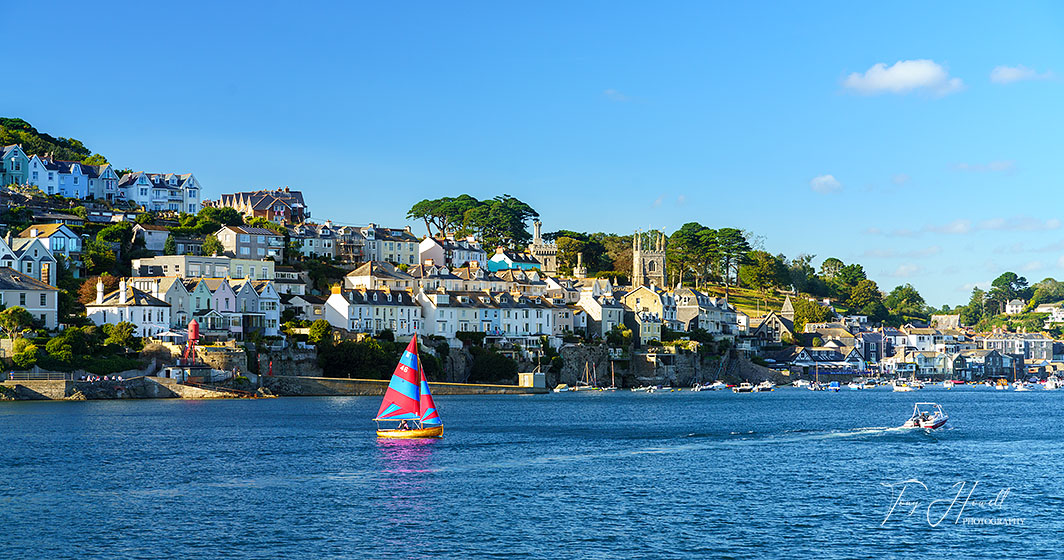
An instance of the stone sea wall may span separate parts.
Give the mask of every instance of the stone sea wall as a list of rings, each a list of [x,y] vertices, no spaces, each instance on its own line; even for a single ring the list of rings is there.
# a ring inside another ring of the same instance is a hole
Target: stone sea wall
[[[347,379],[299,376],[263,376],[261,380],[264,387],[274,394],[281,396],[366,396],[383,395],[389,382],[381,380]],[[546,392],[546,390],[506,385],[443,383],[430,383],[430,390],[436,395],[510,394],[533,394]]]

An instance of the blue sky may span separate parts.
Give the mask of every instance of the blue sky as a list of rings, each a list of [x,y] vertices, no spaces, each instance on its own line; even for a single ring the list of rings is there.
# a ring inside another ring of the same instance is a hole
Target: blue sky
[[[418,3],[138,3],[58,3],[48,9],[46,34],[39,25],[5,25],[19,71],[0,90],[0,115],[23,117],[44,132],[78,138],[119,166],[152,171],[194,172],[212,198],[224,192],[286,185],[303,190],[316,218],[349,223],[405,224],[405,211],[418,199],[468,193],[482,198],[509,192],[540,211],[546,229],[625,232],[656,226],[671,231],[688,221],[755,231],[770,251],[860,262],[884,290],[911,281],[932,305],[965,303],[971,288],[1011,269],[1033,281],[1064,276],[1064,232],[1057,209],[1064,159],[1059,157],[1064,85],[1064,7],[1052,3],[730,4],[718,3]],[[5,6],[6,21],[33,21],[42,15],[31,2]]]

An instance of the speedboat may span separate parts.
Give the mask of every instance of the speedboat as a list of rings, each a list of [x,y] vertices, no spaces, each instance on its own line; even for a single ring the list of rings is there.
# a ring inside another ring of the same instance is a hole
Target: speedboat
[[[1025,382],[1020,381],[1015,383],[1015,391],[1019,392],[1020,391],[1030,391],[1030,390]]]
[[[832,381],[827,387],[828,391],[838,392],[841,388],[841,384],[837,381]]]
[[[811,383],[807,380],[803,379],[797,379],[793,384],[794,387],[799,388],[805,388],[809,387]]]
[[[732,387],[733,393],[746,393],[754,391],[754,386],[747,382],[742,382],[738,387]]]
[[[775,384],[767,380],[765,380],[760,383],[754,388],[754,392],[769,392],[774,390]]]
[[[1060,389],[1063,385],[1061,379],[1054,375],[1050,375],[1047,379],[1044,385],[1044,390],[1055,390]]]
[[[570,387],[566,384],[558,384],[553,390],[554,393],[566,392],[570,391]]]
[[[848,383],[847,387],[851,390],[860,390],[864,389],[864,385],[855,381],[851,381],[853,382]]]
[[[863,388],[866,389],[873,389],[877,386],[876,382],[872,380],[869,380],[864,383]]]
[[[948,421],[948,417],[944,412],[941,406],[935,403],[924,402],[922,403],[915,403],[912,417],[903,424],[901,428],[912,428],[935,429],[939,428]]]

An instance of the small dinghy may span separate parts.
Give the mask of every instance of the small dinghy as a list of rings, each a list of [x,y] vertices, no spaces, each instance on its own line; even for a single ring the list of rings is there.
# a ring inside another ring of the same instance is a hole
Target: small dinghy
[[[946,423],[948,419],[941,406],[935,403],[924,402],[924,403],[915,403],[912,417],[903,424],[902,428],[912,428],[937,429]]]

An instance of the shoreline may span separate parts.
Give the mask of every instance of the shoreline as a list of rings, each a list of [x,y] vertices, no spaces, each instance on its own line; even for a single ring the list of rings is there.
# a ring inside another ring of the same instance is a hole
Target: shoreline
[[[193,400],[311,396],[379,396],[384,394],[389,382],[385,380],[285,376],[261,376],[260,381],[264,392],[256,397],[241,395],[224,388],[182,385],[171,379],[154,377],[137,377],[121,381],[11,380],[0,382],[0,401],[70,401],[93,400],[130,400],[167,398]],[[547,389],[507,385],[430,382],[433,393],[439,395],[482,395],[547,394]]]

